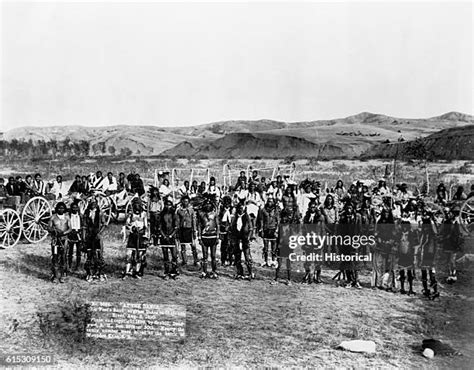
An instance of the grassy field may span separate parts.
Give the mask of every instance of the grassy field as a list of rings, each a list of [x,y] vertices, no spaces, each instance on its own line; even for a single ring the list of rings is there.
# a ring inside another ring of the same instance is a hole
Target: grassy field
[[[152,248],[149,253],[149,268],[144,279],[121,281],[119,277],[124,264],[125,249],[121,242],[120,225],[109,225],[105,240],[108,282],[87,284],[82,274],[69,276],[66,284],[53,285],[49,281],[50,267],[49,240],[37,245],[20,244],[10,250],[0,250],[0,273],[2,284],[0,327],[0,353],[55,353],[59,366],[90,367],[105,366],[128,367],[157,366],[301,366],[374,367],[472,368],[474,357],[472,346],[474,339],[474,296],[472,276],[465,273],[455,285],[441,288],[441,299],[433,302],[421,298],[419,294],[411,297],[370,289],[368,273],[362,276],[363,290],[341,289],[332,280],[333,271],[322,272],[327,284],[319,285],[270,285],[274,270],[257,268],[257,279],[251,282],[233,280],[234,269],[220,267],[220,280],[200,280],[197,269],[184,270],[178,281],[166,281],[161,278],[163,268],[160,249]],[[182,304],[187,309],[186,338],[183,342],[136,342],[84,339],[85,303],[90,300]],[[261,171],[261,175],[271,177],[272,167],[288,164],[292,161],[260,160],[165,160],[152,158],[126,160],[94,159],[79,162],[55,161],[11,161],[3,164],[0,176],[41,172],[46,180],[60,173],[69,181],[75,173],[88,173],[98,170],[128,173],[132,168],[151,181],[155,169],[176,168],[211,168],[211,174],[219,178],[224,163],[230,164],[233,178],[249,166],[269,169]],[[376,179],[383,176],[389,161],[319,161],[297,160],[297,179],[308,177],[327,181],[330,186],[340,177],[347,183],[355,179]],[[420,355],[421,340],[431,337],[446,341],[464,355],[453,357],[438,357],[430,361]],[[472,163],[460,161],[434,163],[430,165],[430,179],[435,185],[447,173],[472,173]],[[356,354],[335,349],[341,341],[351,339],[374,340],[377,345],[377,353],[370,355]],[[420,184],[424,179],[423,171],[405,162],[398,169],[399,181]],[[254,242],[252,249],[254,261],[259,264],[261,255],[260,244]],[[415,290],[421,292],[421,282],[417,279]],[[182,179],[190,175],[183,170]]]
[[[110,225],[105,238],[105,251],[109,281],[89,284],[82,280],[82,274],[70,276],[65,284],[53,284],[48,281],[50,271],[49,240],[37,245],[20,244],[10,250],[1,250],[0,272],[2,283],[0,353],[55,353],[59,367],[84,367],[253,366],[301,366],[439,368],[472,368],[474,357],[472,346],[474,338],[474,298],[471,275],[463,274],[455,285],[441,287],[441,300],[428,301],[417,295],[412,297],[370,289],[368,274],[362,276],[363,289],[344,289],[331,281],[332,271],[322,272],[326,283],[321,285],[269,284],[274,270],[257,268],[257,279],[251,282],[232,280],[234,269],[221,267],[219,280],[200,280],[197,269],[184,270],[178,281],[165,281],[160,277],[163,272],[160,250],[151,249],[148,269],[143,280],[122,281],[119,277],[124,263],[124,249],[120,239],[120,225]],[[84,303],[90,300],[140,302],[157,304],[164,303],[185,305],[187,311],[186,339],[180,342],[136,342],[113,340],[94,340],[83,337]],[[461,352],[463,356],[443,357],[428,360],[420,355],[421,340],[432,337],[443,340]],[[374,340],[377,346],[377,354],[367,355],[347,352],[335,349],[341,341],[351,339]],[[260,263],[260,243],[253,243],[252,250],[255,263]],[[417,280],[415,290],[421,292],[421,282]]]

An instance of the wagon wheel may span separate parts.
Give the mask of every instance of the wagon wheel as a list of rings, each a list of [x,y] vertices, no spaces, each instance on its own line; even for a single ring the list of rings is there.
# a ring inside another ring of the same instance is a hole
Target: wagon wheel
[[[471,197],[463,203],[460,210],[459,219],[462,226],[465,231],[471,234],[474,234],[474,197]]]
[[[2,248],[10,248],[16,245],[20,239],[21,235],[22,227],[21,220],[19,214],[15,210],[11,209],[6,209],[0,212],[0,239]]]
[[[38,243],[44,240],[48,234],[48,225],[52,215],[52,209],[47,200],[41,197],[33,197],[28,201],[23,209],[22,214],[23,234],[30,243]]]

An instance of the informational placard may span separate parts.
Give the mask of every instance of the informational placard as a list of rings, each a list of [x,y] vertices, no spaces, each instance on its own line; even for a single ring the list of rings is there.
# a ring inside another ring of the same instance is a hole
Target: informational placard
[[[148,340],[180,340],[185,338],[186,311],[184,306],[178,305],[155,304],[139,303],[117,302],[93,301],[89,302],[92,315],[91,322],[87,325],[86,336],[90,338],[105,339]]]

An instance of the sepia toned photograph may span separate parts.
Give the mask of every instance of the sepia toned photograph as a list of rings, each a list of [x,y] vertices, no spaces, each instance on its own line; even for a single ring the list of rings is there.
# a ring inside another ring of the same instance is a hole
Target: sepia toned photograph
[[[470,1],[147,1],[5,1],[1,1],[0,186],[0,367],[4,369],[324,368],[472,369],[474,365],[474,53],[474,3]]]

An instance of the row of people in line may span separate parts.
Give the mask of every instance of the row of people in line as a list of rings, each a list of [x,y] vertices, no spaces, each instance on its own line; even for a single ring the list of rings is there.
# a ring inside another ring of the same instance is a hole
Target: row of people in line
[[[312,199],[309,204],[306,213],[300,214],[295,196],[290,194],[286,199],[281,210],[272,196],[268,198],[263,208],[259,209],[256,220],[248,211],[244,200],[234,204],[231,197],[225,196],[220,203],[215,203],[211,196],[197,212],[191,205],[189,197],[184,196],[176,207],[171,199],[166,198],[162,202],[156,190],[154,196],[160,207],[144,210],[139,202],[134,204],[132,213],[126,218],[130,232],[127,242],[127,261],[124,271],[123,278],[131,277],[142,278],[146,264],[146,249],[151,244],[160,245],[163,251],[165,279],[175,278],[179,275],[178,254],[180,254],[182,266],[187,264],[187,252],[191,249],[195,265],[201,263],[201,278],[217,278],[217,249],[220,245],[221,265],[234,265],[236,269],[236,278],[246,278],[251,279],[255,277],[250,243],[257,234],[263,239],[262,255],[263,259],[262,267],[275,267],[275,280],[278,280],[283,260],[280,256],[278,226],[298,223],[331,225],[335,224],[418,223],[434,222],[432,216],[426,217],[427,212],[423,205],[410,203],[410,207],[402,210],[402,217],[397,220],[394,216],[392,203],[388,202],[375,206],[366,201],[359,209],[350,198],[346,198],[342,211],[337,208],[332,194],[327,194],[322,206]],[[86,270],[87,275],[86,280],[91,281],[95,275],[101,280],[103,265],[103,247],[101,243],[100,233],[93,230],[104,230],[99,226],[91,229],[91,225],[99,225],[101,218],[98,213],[87,211],[83,220],[84,243],[90,262]],[[61,251],[69,251],[69,235],[77,224],[72,218],[77,214],[77,208],[73,205],[67,228],[68,217],[62,216],[64,204],[58,204],[51,225],[57,246]],[[374,266],[374,278],[372,284],[379,287],[388,287],[387,276],[393,275],[397,267],[386,262],[392,258],[389,252],[377,259],[377,266]],[[437,285],[434,269],[426,268],[422,270],[422,281],[425,294],[430,297],[437,296]],[[340,275],[346,279],[346,286],[360,288],[358,273],[358,268],[351,264],[340,265]],[[321,283],[321,264],[305,265],[305,282]],[[413,293],[414,265],[399,270],[402,287],[408,275],[409,292]],[[291,281],[291,262],[286,259],[287,281]],[[59,230],[54,231],[56,219],[66,218]],[[201,246],[202,257],[199,262],[197,244]],[[93,201],[88,209],[97,209],[97,203]],[[58,248],[53,251],[53,264],[59,259],[54,257],[54,252],[58,253]],[[393,276],[391,285],[397,280]],[[63,237],[62,243],[56,237]],[[244,274],[244,265],[248,270]],[[208,266],[210,256],[210,271]],[[450,221],[455,218],[447,217]],[[70,243],[74,244],[75,237]],[[428,275],[430,280],[428,288]]]
[[[401,287],[400,292],[412,294],[415,269],[418,265],[416,259],[421,257],[423,293],[432,299],[439,296],[436,277],[431,256],[435,254],[436,246],[435,224],[439,222],[426,204],[411,202],[401,209],[399,218],[393,210],[402,206],[388,201],[375,205],[365,201],[360,207],[349,198],[345,198],[342,210],[337,208],[332,194],[327,194],[323,204],[318,204],[315,200],[311,200],[305,213],[300,213],[294,195],[285,199],[282,210],[278,207],[274,198],[269,196],[264,207],[260,209],[254,223],[244,201],[240,201],[233,205],[232,198],[226,195],[218,207],[214,207],[212,202],[207,202],[197,215],[189,203],[187,196],[174,211],[173,202],[165,199],[166,208],[149,219],[157,222],[156,227],[150,226],[151,238],[155,235],[159,239],[165,227],[168,247],[172,248],[180,246],[182,261],[186,263],[186,246],[190,245],[196,264],[197,256],[195,240],[203,247],[203,266],[207,266],[208,247],[211,255],[212,277],[216,276],[216,247],[220,245],[221,265],[228,265],[233,263],[236,267],[236,278],[244,278],[242,254],[247,268],[247,276],[250,280],[254,275],[250,244],[254,232],[263,239],[262,267],[275,267],[275,280],[278,279],[283,260],[280,255],[279,225],[304,224],[330,225],[343,224],[369,225],[382,224],[409,226],[407,230],[418,230],[410,242],[403,238],[407,233],[395,233],[380,241],[381,247],[376,247],[373,251],[375,258],[371,282],[373,286],[390,290],[400,281]],[[453,257],[460,249],[459,228],[444,228],[449,235],[441,236],[449,241],[442,251],[451,254],[448,281],[456,281],[456,271]],[[340,275],[346,279],[346,286],[360,288],[357,266],[351,262],[340,264]],[[305,283],[321,283],[321,262],[313,265],[305,265]],[[451,225],[458,224],[459,209],[448,209],[441,222]],[[393,250],[399,248],[399,242],[403,251],[402,265],[396,265]],[[201,230],[206,230],[209,220],[213,220],[211,234],[204,234],[211,239],[209,244],[202,236]],[[177,266],[177,254],[170,250],[169,259],[169,267]],[[291,263],[287,258],[286,262],[288,282],[291,281]],[[140,211],[138,204],[134,211],[138,214],[142,212],[142,219],[147,219],[146,212]],[[354,250],[344,248],[339,252],[351,254]],[[418,246],[423,246],[422,256],[417,255]],[[127,244],[129,248],[134,248],[136,239],[131,239],[135,242]],[[405,291],[404,284],[408,278],[409,290]],[[202,277],[208,276],[206,267],[202,273]],[[397,280],[394,272],[398,270],[399,275]],[[131,267],[134,262],[132,258],[129,262]],[[147,243],[143,243],[143,252]],[[131,269],[126,269],[126,273],[130,273]],[[172,269],[171,276],[177,270]]]

